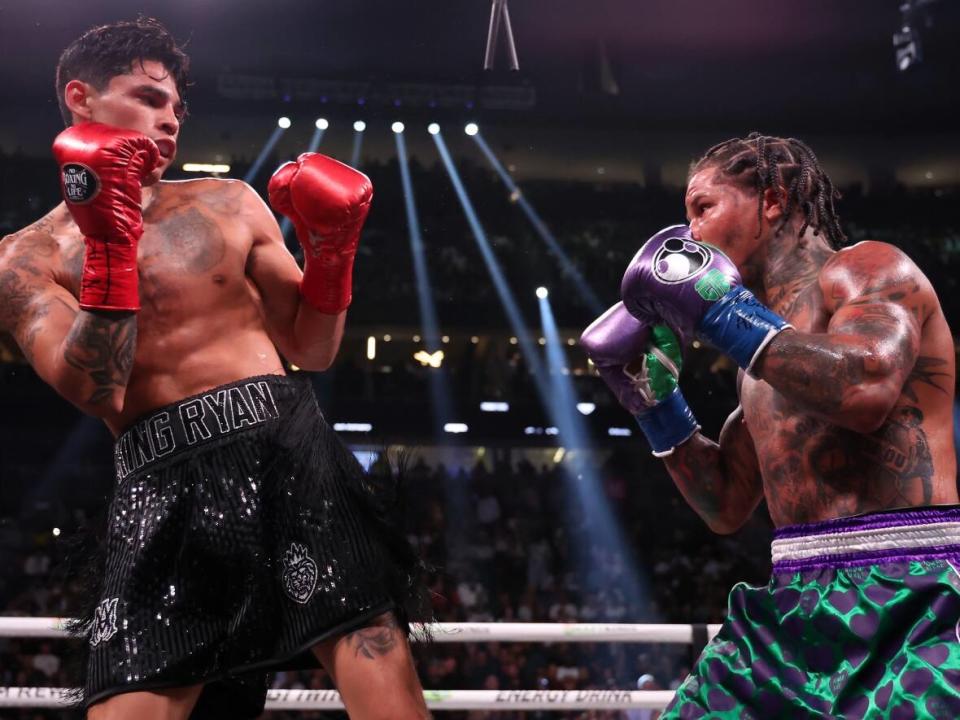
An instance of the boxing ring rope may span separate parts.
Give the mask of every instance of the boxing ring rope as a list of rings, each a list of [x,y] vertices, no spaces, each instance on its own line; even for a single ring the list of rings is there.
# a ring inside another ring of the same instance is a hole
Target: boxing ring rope
[[[439,643],[466,642],[599,642],[693,644],[711,639],[719,630],[721,625],[577,623],[433,623],[426,626],[413,624],[412,640]],[[429,708],[436,711],[471,710],[509,711],[524,710],[584,710],[663,709],[674,696],[671,691],[599,690],[425,690],[424,695]],[[265,710],[331,710],[344,709],[339,694],[334,690],[293,690],[273,689],[268,692]],[[69,689],[42,687],[0,687],[0,708],[57,708],[70,704],[65,695]],[[37,638],[63,638],[67,635],[63,627],[65,620],[58,618],[0,617],[0,637]]]

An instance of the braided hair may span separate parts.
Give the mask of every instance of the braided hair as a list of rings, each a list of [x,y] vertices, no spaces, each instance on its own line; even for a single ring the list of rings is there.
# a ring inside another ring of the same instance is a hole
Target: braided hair
[[[802,211],[804,219],[800,236],[811,226],[816,236],[823,232],[834,249],[840,247],[846,239],[833,203],[841,197],[831,180],[821,167],[813,151],[801,140],[762,135],[753,131],[746,139],[735,138],[727,140],[712,147],[698,160],[691,164],[687,181],[706,167],[717,167],[722,174],[741,187],[754,189],[758,195],[758,222],[762,217],[764,192],[768,189],[773,190],[783,211],[783,217],[776,231],[781,232],[797,208]]]

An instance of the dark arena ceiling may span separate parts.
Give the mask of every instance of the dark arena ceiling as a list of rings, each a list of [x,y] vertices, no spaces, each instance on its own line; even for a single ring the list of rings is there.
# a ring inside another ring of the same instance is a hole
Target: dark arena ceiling
[[[425,116],[459,119],[468,110],[479,119],[519,125],[554,125],[587,130],[613,128],[652,131],[700,131],[709,126],[744,132],[759,127],[802,133],[857,132],[908,134],[953,132],[959,107],[955,78],[960,50],[960,4],[946,0],[912,0],[911,29],[921,40],[922,61],[903,73],[896,68],[893,34],[903,29],[904,17],[899,0],[800,0],[788,4],[758,0],[511,0],[508,6],[521,70],[507,71],[507,54],[501,45],[494,72],[482,72],[490,11],[490,0],[357,0],[350,2],[323,0],[202,0],[66,2],[58,0],[0,3],[0,91],[7,132],[0,139],[8,146],[13,122],[18,143],[28,147],[47,139],[58,121],[52,94],[53,69],[61,48],[88,26],[145,13],[159,18],[187,45],[193,59],[195,84],[190,97],[195,113],[276,115],[285,103],[294,111],[316,112],[322,93],[289,92],[295,81],[346,83],[343,97],[326,99],[330,112],[355,110],[354,89],[373,93],[367,115],[376,116],[378,103],[393,116]],[[521,88],[509,101],[466,108],[454,103],[430,109],[397,87],[426,84],[441,96],[452,88],[495,86]],[[225,98],[224,77],[265,77],[277,88],[271,98]]]

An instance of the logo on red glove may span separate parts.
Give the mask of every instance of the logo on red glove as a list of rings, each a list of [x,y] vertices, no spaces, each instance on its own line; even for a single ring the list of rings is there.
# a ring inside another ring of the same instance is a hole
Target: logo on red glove
[[[61,168],[64,197],[66,201],[75,204],[85,204],[94,199],[100,190],[100,183],[98,177],[91,168],[79,163],[67,163]]]
[[[670,237],[665,239],[653,257],[653,268],[655,277],[660,281],[666,284],[675,284],[683,282],[698,274],[712,259],[712,253],[708,247],[691,241],[682,237]]]

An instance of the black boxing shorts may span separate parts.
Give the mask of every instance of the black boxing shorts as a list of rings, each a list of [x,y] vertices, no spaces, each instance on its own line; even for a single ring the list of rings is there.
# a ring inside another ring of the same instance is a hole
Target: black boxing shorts
[[[117,439],[115,449],[117,484],[109,512],[102,589],[83,625],[88,652],[82,702],[84,707],[117,693],[206,683],[198,708],[216,705],[220,717],[256,717],[263,708],[266,671],[317,665],[308,648],[320,641],[356,628],[388,610],[394,610],[406,628],[404,609],[419,592],[418,560],[390,515],[377,488],[322,416],[307,378],[267,375],[236,381],[162,408],[137,421]]]

